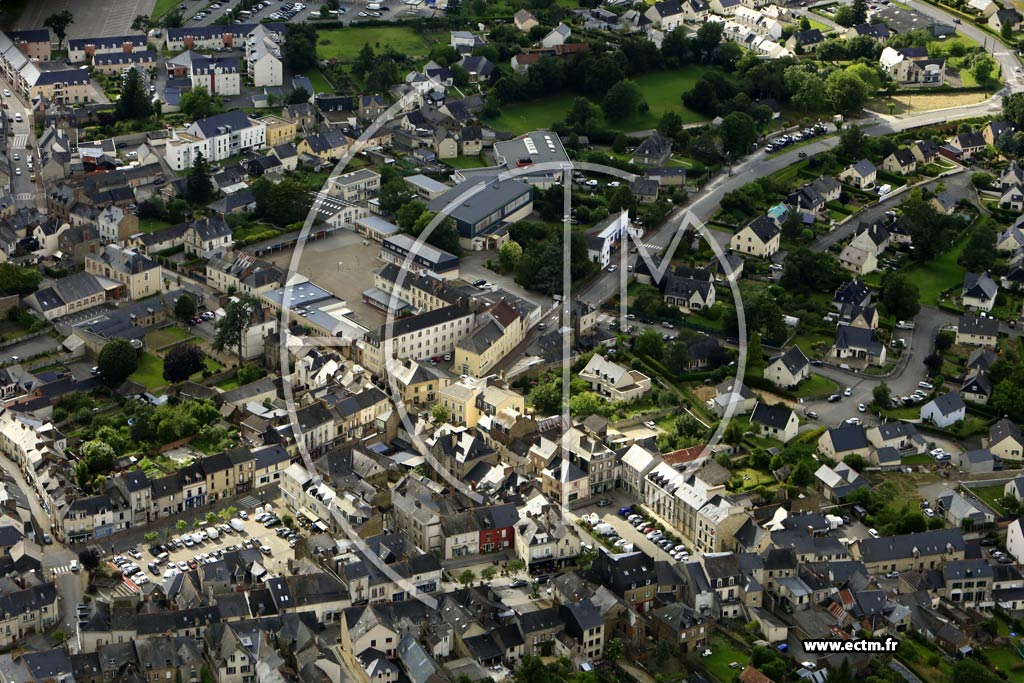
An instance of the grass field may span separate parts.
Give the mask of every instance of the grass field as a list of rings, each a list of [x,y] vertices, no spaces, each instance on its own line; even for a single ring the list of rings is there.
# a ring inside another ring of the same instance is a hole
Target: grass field
[[[166,383],[162,376],[163,370],[163,361],[157,356],[148,352],[144,352],[140,358],[140,362],[136,372],[129,376],[129,380],[144,386],[151,391],[159,388],[165,385]]]
[[[888,102],[890,98],[896,105],[892,113],[898,115],[943,109],[974,104],[986,100],[990,95],[983,92],[972,92],[966,93],[947,92],[943,93],[905,94],[897,94],[889,98],[877,98],[868,102],[867,108],[888,114]]]
[[[459,157],[443,160],[444,163],[454,168],[461,169],[467,169],[482,168],[489,165],[481,156],[477,156],[473,157]]]
[[[172,226],[168,222],[158,218],[139,218],[139,232],[144,233],[150,233]]]
[[[903,465],[910,466],[929,465],[935,462],[933,458],[927,453],[921,453],[903,457],[901,461]]]
[[[622,122],[614,122],[613,129],[631,132],[655,128],[665,112],[672,111],[679,113],[685,123],[690,123],[705,120],[703,116],[683,106],[681,95],[692,87],[704,72],[703,67],[691,66],[683,69],[650,73],[635,79],[649,107],[649,112],[637,113]],[[503,108],[501,116],[493,122],[496,129],[518,134],[542,128],[550,128],[555,121],[563,120],[577,94],[563,93],[533,101],[513,104]]]
[[[986,487],[972,488],[971,491],[989,506],[998,513],[1002,515],[1008,514],[998,502],[1004,495],[1004,487],[1000,485]]]
[[[812,375],[808,379],[801,383],[793,393],[798,398],[806,398],[827,396],[833,393],[838,389],[838,385],[831,379],[818,375]]]
[[[157,0],[150,18],[156,19],[161,17],[168,12],[176,7],[180,4],[180,0]]]
[[[700,658],[701,663],[705,665],[708,671],[714,678],[723,683],[734,679],[738,671],[742,671],[750,660],[749,656],[723,637],[719,636],[712,638],[710,642],[711,656]],[[734,662],[739,663],[739,668],[733,668],[728,665]]]
[[[153,349],[159,349],[170,344],[190,338],[192,336],[189,332],[182,328],[177,326],[169,326],[148,333],[146,336],[147,347]]]
[[[334,93],[334,88],[318,68],[308,69],[303,75],[304,75],[310,79],[311,84],[316,92],[330,93]]]
[[[317,56],[322,59],[334,58],[346,62],[353,61],[365,44],[369,44],[377,53],[389,46],[400,53],[414,57],[425,56],[429,51],[428,45],[421,34],[409,27],[362,27],[358,28],[331,29],[320,31],[317,46]]]
[[[914,283],[919,289],[919,301],[925,305],[934,305],[943,291],[962,286],[965,269],[957,263],[966,243],[965,239],[958,243],[951,249],[932,261],[914,266],[903,271],[910,281]]]

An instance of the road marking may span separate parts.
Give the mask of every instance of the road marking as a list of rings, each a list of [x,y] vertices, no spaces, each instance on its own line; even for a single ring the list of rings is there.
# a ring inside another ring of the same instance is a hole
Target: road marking
[[[18,148],[25,148],[27,145],[29,136],[26,134],[15,134],[13,140],[13,147]]]
[[[30,192],[26,193],[18,193],[14,195],[14,199],[22,201],[29,201],[33,199],[34,195]]]

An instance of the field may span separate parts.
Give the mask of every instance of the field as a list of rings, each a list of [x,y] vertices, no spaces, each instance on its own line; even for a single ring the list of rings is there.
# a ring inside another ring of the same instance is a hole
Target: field
[[[998,502],[1004,496],[1004,487],[1000,485],[986,487],[972,488],[971,491],[997,513],[1005,516],[1006,512]]]
[[[430,50],[423,36],[410,27],[362,27],[357,29],[348,28],[324,30],[319,33],[317,49],[317,56],[322,59],[335,58],[344,62],[354,61],[364,44],[368,44],[378,52],[389,46],[400,53],[414,57],[425,56]]]
[[[151,18],[156,19],[161,17],[168,12],[176,7],[180,4],[180,0],[157,0],[151,15]]]
[[[683,69],[650,73],[635,79],[649,107],[649,112],[637,113],[623,121],[615,123],[614,129],[631,132],[655,128],[664,113],[671,111],[679,113],[686,124],[703,121],[703,116],[683,106],[681,95],[692,88],[704,71],[701,67],[691,66]],[[502,114],[493,124],[496,129],[518,134],[541,128],[550,128],[556,121],[564,119],[576,95],[567,93],[557,95],[533,101],[513,104],[503,108]]]
[[[481,168],[489,165],[479,154],[478,156],[466,157],[459,157],[443,160],[443,163],[457,169],[468,169]]]
[[[740,650],[728,640],[718,635],[710,640],[711,656],[699,658],[701,662],[712,676],[719,681],[724,682],[733,680],[738,672],[743,670],[750,660],[749,655]],[[740,665],[738,669],[728,666],[734,662]]]
[[[139,218],[139,232],[144,233],[150,233],[172,226],[168,222],[158,218]]]
[[[152,391],[165,385],[166,381],[163,378],[163,362],[161,358],[149,352],[144,352],[140,358],[139,365],[135,373],[130,376],[129,380],[137,383]]]
[[[818,375],[812,375],[808,379],[801,383],[793,393],[797,398],[815,398],[829,395],[835,392],[838,388],[837,384],[831,379]]]
[[[957,263],[958,259],[967,241],[963,239],[951,249],[932,261],[911,267],[903,271],[910,281],[919,288],[919,301],[924,305],[934,305],[941,293],[952,288],[958,288],[962,286],[965,269]]]
[[[951,108],[979,103],[989,98],[988,94],[981,92],[958,93],[954,92],[943,92],[945,93],[903,94],[897,94],[885,99],[880,98],[870,101],[867,106],[874,110],[887,113],[889,108],[887,102],[891,99],[896,105],[892,114],[897,115]]]
[[[146,336],[147,347],[155,350],[160,349],[173,343],[187,339],[192,336],[189,332],[182,328],[177,326],[170,326],[149,332]]]
[[[302,74],[309,78],[312,86],[317,93],[334,93],[334,88],[318,68],[312,68]]]

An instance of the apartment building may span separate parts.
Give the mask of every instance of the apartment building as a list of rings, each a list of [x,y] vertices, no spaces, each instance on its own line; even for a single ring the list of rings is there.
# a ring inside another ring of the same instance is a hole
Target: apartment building
[[[266,143],[266,127],[260,120],[251,118],[240,110],[233,110],[196,121],[184,130],[175,130],[165,149],[165,157],[169,166],[176,171],[181,171],[191,167],[197,155],[201,153],[206,160],[211,162],[220,161],[248,150],[262,148]]]
[[[456,344],[471,331],[475,317],[473,312],[461,305],[452,305],[396,320],[390,325],[385,325],[367,335],[360,345],[363,365],[373,373],[383,373],[387,359],[385,353],[391,358],[420,360],[437,358],[453,353]]]
[[[85,269],[88,273],[121,283],[124,288],[123,295],[130,300],[137,300],[162,292],[162,268],[157,262],[139,254],[135,251],[112,244],[107,244],[99,253],[87,255],[85,261]]]

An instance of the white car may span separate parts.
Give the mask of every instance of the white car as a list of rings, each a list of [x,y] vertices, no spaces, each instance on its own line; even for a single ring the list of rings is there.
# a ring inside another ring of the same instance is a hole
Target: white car
[[[594,179],[589,179],[591,180],[586,181],[585,185],[589,187],[597,187],[599,183],[598,182],[598,181]]]
[[[867,410],[867,406],[865,404],[861,403],[858,406],[858,411],[864,414]]]
[[[16,161],[20,161],[21,158],[19,153],[15,152],[14,152],[12,156],[13,160]]]
[[[608,187],[612,188],[616,188],[620,186],[620,182],[618,181],[612,181],[608,183]]]
[[[4,89],[3,93],[5,97],[11,97],[11,91],[8,89]]]
[[[918,382],[918,387],[925,390],[930,391],[934,390],[934,385],[924,381]]]
[[[848,397],[852,396],[852,389],[851,387],[847,387],[844,391],[844,397]]]
[[[15,175],[18,176],[22,175],[22,172],[20,168],[15,168]]]
[[[941,448],[936,448],[929,452],[932,457],[937,457],[942,455],[945,453],[944,449],[940,447]]]
[[[784,270],[784,266],[781,264],[775,263],[773,263],[768,267],[772,270],[776,271],[780,271]]]

